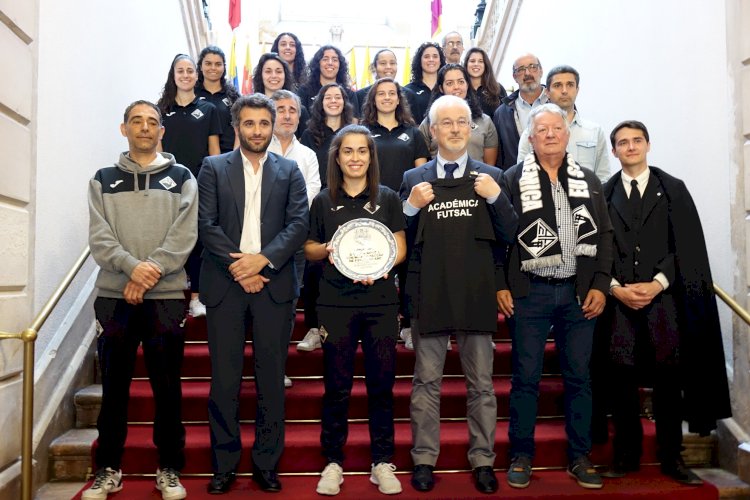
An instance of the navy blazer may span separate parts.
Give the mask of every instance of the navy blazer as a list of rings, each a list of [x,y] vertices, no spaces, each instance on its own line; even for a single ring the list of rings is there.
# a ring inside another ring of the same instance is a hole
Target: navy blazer
[[[235,261],[229,254],[239,253],[245,206],[245,189],[242,158],[240,149],[228,153],[205,158],[198,175],[199,193],[199,236],[204,247],[201,271],[200,294],[202,302],[208,306],[214,306],[220,303],[230,286],[238,286],[227,267]],[[266,285],[273,300],[279,303],[289,301],[298,295],[296,275],[292,257],[307,238],[309,227],[309,215],[305,181],[296,163],[269,152],[264,164],[261,188],[261,252],[272,264],[262,269],[261,274],[270,280]]]

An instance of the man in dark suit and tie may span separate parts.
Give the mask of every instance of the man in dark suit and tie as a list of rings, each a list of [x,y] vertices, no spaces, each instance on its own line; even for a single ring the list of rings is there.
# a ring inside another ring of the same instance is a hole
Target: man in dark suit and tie
[[[664,474],[684,484],[702,484],[701,479],[686,467],[681,457],[683,418],[689,422],[691,431],[707,435],[716,425],[716,420],[731,416],[721,334],[707,253],[699,216],[685,184],[658,168],[648,165],[647,154],[650,149],[649,134],[644,124],[637,121],[625,121],[616,126],[610,136],[613,153],[623,167],[603,187],[614,231],[615,257],[607,307],[598,324],[597,347],[594,363],[596,398],[603,399],[609,394],[615,433],[613,442],[614,462],[605,476],[620,477],[639,468],[643,433],[640,416],[639,386],[653,387],[653,408],[656,425],[657,453]]]
[[[255,436],[252,454],[253,478],[265,491],[277,491],[282,488],[275,471],[284,447],[284,373],[290,334],[289,323],[292,312],[292,301],[298,293],[293,254],[304,242],[310,226],[305,181],[296,163],[266,151],[273,134],[275,115],[274,103],[260,93],[239,98],[232,107],[232,122],[241,146],[230,153],[206,158],[199,173],[199,234],[204,246],[200,292],[202,301],[207,307],[208,338],[212,369],[209,410],[214,475],[208,487],[210,494],[226,493],[234,480],[241,456],[241,445],[238,413],[246,329],[252,323],[257,405]]]
[[[450,94],[436,99],[429,112],[432,136],[437,139],[438,151],[435,159],[405,173],[400,192],[407,221],[407,241],[409,253],[409,270],[406,287],[412,312],[412,330],[416,359],[410,408],[413,440],[412,457],[414,465],[412,484],[418,491],[428,491],[434,487],[433,471],[439,455],[440,391],[448,339],[455,333],[467,385],[467,414],[469,425],[469,446],[468,459],[472,468],[476,488],[483,493],[494,493],[498,486],[493,470],[495,458],[494,448],[497,408],[492,378],[494,350],[491,338],[497,327],[496,276],[502,259],[499,250],[515,234],[517,222],[515,211],[498,184],[501,170],[469,158],[467,148],[471,130],[471,113],[466,101]]]

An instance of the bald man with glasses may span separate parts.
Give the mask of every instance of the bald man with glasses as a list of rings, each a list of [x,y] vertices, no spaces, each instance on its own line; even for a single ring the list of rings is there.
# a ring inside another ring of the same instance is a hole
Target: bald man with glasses
[[[497,160],[496,165],[504,170],[517,163],[518,147],[521,134],[526,127],[531,110],[547,102],[548,98],[545,88],[541,83],[543,68],[538,58],[532,54],[525,54],[516,59],[513,65],[513,77],[519,86],[517,90],[502,100],[501,104],[495,112],[493,119],[500,140],[501,150]]]

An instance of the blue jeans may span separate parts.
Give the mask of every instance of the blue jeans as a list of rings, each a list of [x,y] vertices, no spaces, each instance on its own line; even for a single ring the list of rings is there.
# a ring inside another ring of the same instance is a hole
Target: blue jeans
[[[551,327],[554,327],[554,336],[564,383],[565,428],[568,440],[568,458],[571,462],[580,456],[588,454],[591,447],[592,396],[589,370],[595,321],[585,319],[573,283],[549,284],[532,281],[529,296],[514,299],[514,314],[509,320],[512,338],[512,384],[510,398],[510,421],[509,432],[511,458],[521,455],[533,458],[535,450],[534,433],[538,407],[539,384],[542,370],[545,344]]]

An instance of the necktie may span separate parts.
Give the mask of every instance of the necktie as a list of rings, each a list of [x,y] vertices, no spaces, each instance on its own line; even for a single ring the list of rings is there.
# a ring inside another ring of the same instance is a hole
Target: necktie
[[[445,178],[448,179],[454,179],[454,172],[458,169],[459,165],[456,163],[445,163],[444,168],[446,173]]]
[[[642,200],[640,192],[638,188],[638,182],[634,178],[631,182],[631,191],[629,199],[629,203],[631,212],[631,216],[633,224],[637,226],[640,222],[642,204]]]

